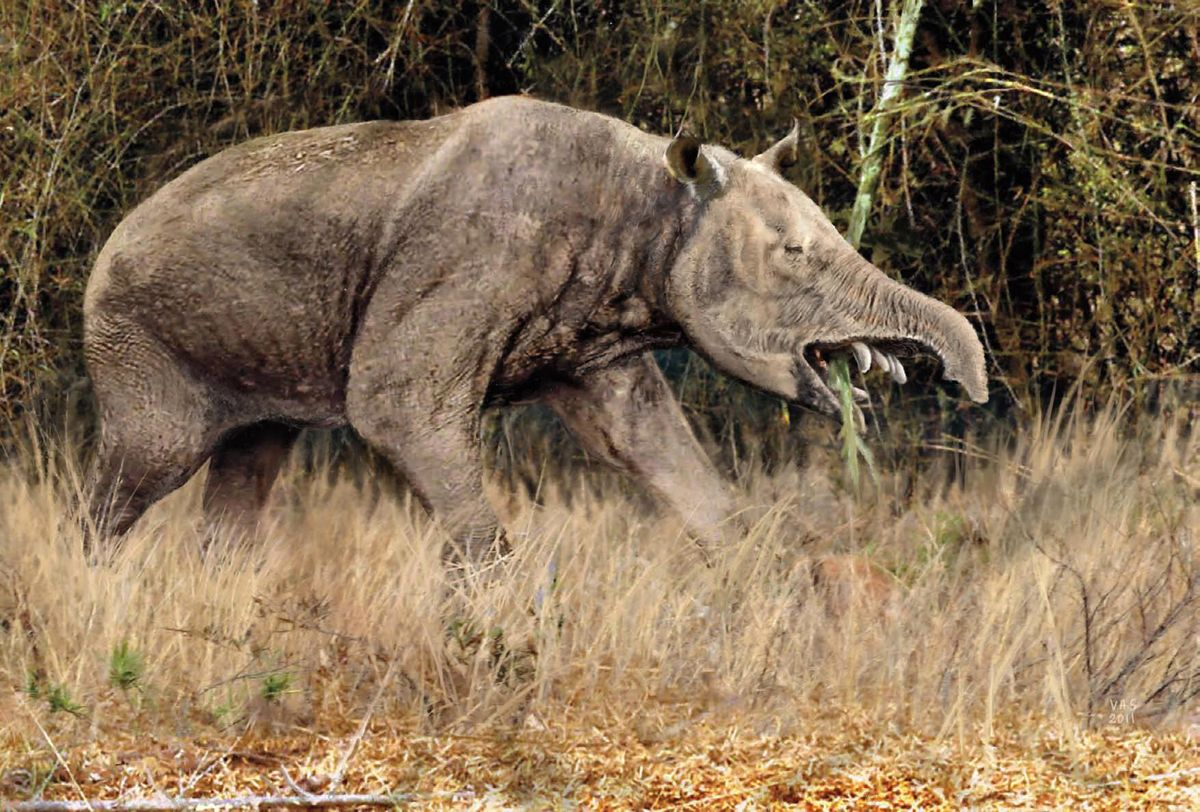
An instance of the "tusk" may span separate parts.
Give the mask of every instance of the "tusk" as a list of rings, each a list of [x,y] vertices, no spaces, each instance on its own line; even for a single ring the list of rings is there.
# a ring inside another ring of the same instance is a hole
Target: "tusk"
[[[854,401],[860,403],[869,403],[870,401],[869,395],[867,391],[858,387],[852,387],[851,389]]]
[[[875,365],[885,372],[889,372],[891,367],[887,356],[875,347],[871,346],[869,349],[870,353]]]
[[[889,356],[890,368],[891,376],[896,383],[903,386],[907,381],[907,377],[906,372],[899,359],[893,356]]]
[[[856,360],[861,373],[866,373],[871,368],[871,353],[867,346],[861,342],[852,342],[851,349]]]

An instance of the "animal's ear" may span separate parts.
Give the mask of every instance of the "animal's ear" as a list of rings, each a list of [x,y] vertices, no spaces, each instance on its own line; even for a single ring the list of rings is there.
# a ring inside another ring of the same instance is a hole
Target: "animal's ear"
[[[793,119],[793,127],[787,135],[767,150],[753,158],[753,161],[774,171],[779,172],[785,167],[795,163],[799,156],[799,128],[797,119]]]
[[[665,153],[665,160],[668,172],[676,180],[687,184],[695,189],[706,189],[718,184],[718,170],[703,152],[701,142],[694,137],[683,135],[672,140]]]

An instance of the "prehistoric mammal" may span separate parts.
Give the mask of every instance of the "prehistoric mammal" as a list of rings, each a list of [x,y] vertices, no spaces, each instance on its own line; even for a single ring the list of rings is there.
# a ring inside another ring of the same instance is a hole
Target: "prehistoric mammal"
[[[84,299],[85,355],[101,408],[102,433],[92,510],[106,532],[122,533],[156,500],[178,487],[211,457],[203,503],[211,516],[252,523],[299,428],[349,425],[400,470],[470,559],[490,548],[499,524],[483,493],[478,432],[481,410],[487,402],[541,397],[587,447],[631,472],[683,514],[701,536],[711,535],[732,507],[725,485],[701,450],[649,350],[686,344],[726,373],[767,391],[836,416],[839,402],[821,377],[821,353],[851,352],[865,370],[873,361],[902,383],[906,375],[896,356],[921,348],[934,352],[976,402],[988,399],[982,349],[969,323],[950,307],[893,281],[857,254],[810,199],[778,174],[781,164],[796,157],[797,131],[751,161],[687,137],[656,137],[610,117],[519,97],[505,96],[426,121],[361,123],[268,136],[222,151],[162,187],[120,222],[97,259]]]

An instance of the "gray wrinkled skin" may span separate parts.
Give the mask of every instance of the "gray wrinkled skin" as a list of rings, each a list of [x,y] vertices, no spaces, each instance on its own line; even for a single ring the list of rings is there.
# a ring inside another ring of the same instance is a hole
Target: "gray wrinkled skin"
[[[587,449],[624,468],[681,513],[701,538],[715,538],[732,505],[726,486],[707,460],[649,352],[653,348],[688,345],[725,372],[769,392],[835,415],[839,404],[821,377],[821,354],[854,352],[888,366],[915,348],[931,350],[977,402],[987,398],[982,348],[966,320],[955,311],[886,277],[851,249],[812,201],[778,175],[778,165],[796,156],[796,132],[753,161],[685,137],[671,141],[605,116],[519,97],[507,96],[428,121],[364,123],[280,134],[244,143],[205,160],[159,190],[119,224],[98,257],[85,297],[85,354],[101,407],[102,446],[95,476],[93,515],[107,533],[122,533],[155,501],[181,485],[211,456],[204,500],[209,517],[251,528],[298,428],[349,425],[399,469],[470,560],[491,547],[499,524],[483,493],[478,433],[484,404],[537,397],[552,406]]]

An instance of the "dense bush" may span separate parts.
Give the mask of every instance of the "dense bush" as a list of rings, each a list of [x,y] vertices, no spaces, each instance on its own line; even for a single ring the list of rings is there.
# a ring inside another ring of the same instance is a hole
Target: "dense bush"
[[[0,413],[15,414],[40,381],[59,387],[80,376],[80,302],[91,260],[121,215],[165,180],[230,143],[268,132],[367,118],[428,116],[488,95],[519,91],[609,112],[661,133],[686,128],[750,152],[784,131],[796,115],[804,133],[803,158],[791,175],[844,227],[852,200],[864,124],[880,86],[891,24],[869,0],[833,4],[664,0],[639,3],[502,0],[486,3],[278,0],[179,2],[4,0],[0,13]],[[864,249],[880,266],[962,309],[985,331],[995,378],[1020,396],[1064,377],[1107,388],[1194,370],[1200,349],[1200,233],[1195,200],[1200,171],[1200,11],[1181,5],[1060,0],[1046,4],[941,0],[927,3]]]

